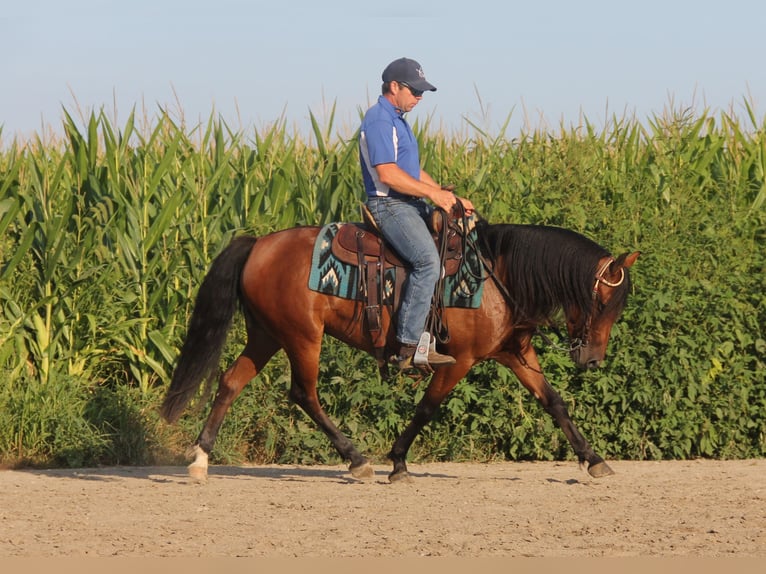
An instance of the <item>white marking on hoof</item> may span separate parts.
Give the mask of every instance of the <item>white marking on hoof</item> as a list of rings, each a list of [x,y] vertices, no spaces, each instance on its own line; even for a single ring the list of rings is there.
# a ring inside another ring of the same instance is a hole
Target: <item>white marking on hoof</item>
[[[208,454],[198,445],[194,445],[189,454],[194,457],[194,461],[187,467],[188,473],[191,478],[199,482],[207,482]]]

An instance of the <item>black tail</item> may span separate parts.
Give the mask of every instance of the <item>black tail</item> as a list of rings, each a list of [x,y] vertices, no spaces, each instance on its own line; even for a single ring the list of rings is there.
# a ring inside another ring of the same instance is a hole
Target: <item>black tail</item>
[[[176,421],[201,385],[203,381],[207,382],[217,375],[220,358],[233,317],[238,308],[240,291],[240,276],[245,263],[256,240],[254,236],[242,236],[234,239],[214,261],[198,292],[185,341],[166,396],[161,407],[161,414],[170,424]]]

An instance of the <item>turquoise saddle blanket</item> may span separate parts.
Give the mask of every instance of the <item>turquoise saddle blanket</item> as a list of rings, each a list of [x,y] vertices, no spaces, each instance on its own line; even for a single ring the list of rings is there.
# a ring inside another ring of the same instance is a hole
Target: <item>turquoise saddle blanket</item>
[[[347,299],[361,300],[359,289],[359,266],[340,261],[332,254],[331,247],[333,238],[343,223],[331,223],[322,227],[314,245],[309,282],[309,289],[322,293]],[[443,298],[445,307],[478,308],[481,302],[485,273],[477,254],[471,249],[466,249],[462,264],[455,275],[445,277]],[[388,268],[385,273],[383,294],[385,304],[391,304],[397,271],[402,272],[402,269]],[[475,235],[475,229],[469,232]]]

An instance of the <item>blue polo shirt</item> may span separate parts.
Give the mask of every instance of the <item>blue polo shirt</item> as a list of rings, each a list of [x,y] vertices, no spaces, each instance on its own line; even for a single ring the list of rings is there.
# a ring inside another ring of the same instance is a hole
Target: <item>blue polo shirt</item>
[[[382,94],[376,103],[366,113],[361,124],[359,140],[360,161],[366,194],[370,197],[412,197],[397,192],[380,182],[374,166],[386,163],[395,163],[415,179],[420,179],[420,166],[418,145],[411,128],[402,115]]]

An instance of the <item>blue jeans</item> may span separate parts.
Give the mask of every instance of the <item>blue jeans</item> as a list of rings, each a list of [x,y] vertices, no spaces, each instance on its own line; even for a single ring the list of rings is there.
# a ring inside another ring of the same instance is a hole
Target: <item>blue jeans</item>
[[[441,273],[441,265],[439,255],[426,223],[426,219],[434,209],[423,200],[382,197],[375,197],[367,199],[367,205],[383,236],[401,258],[412,267],[404,285],[398,317],[397,338],[400,343],[415,345],[424,331],[435,287]]]

